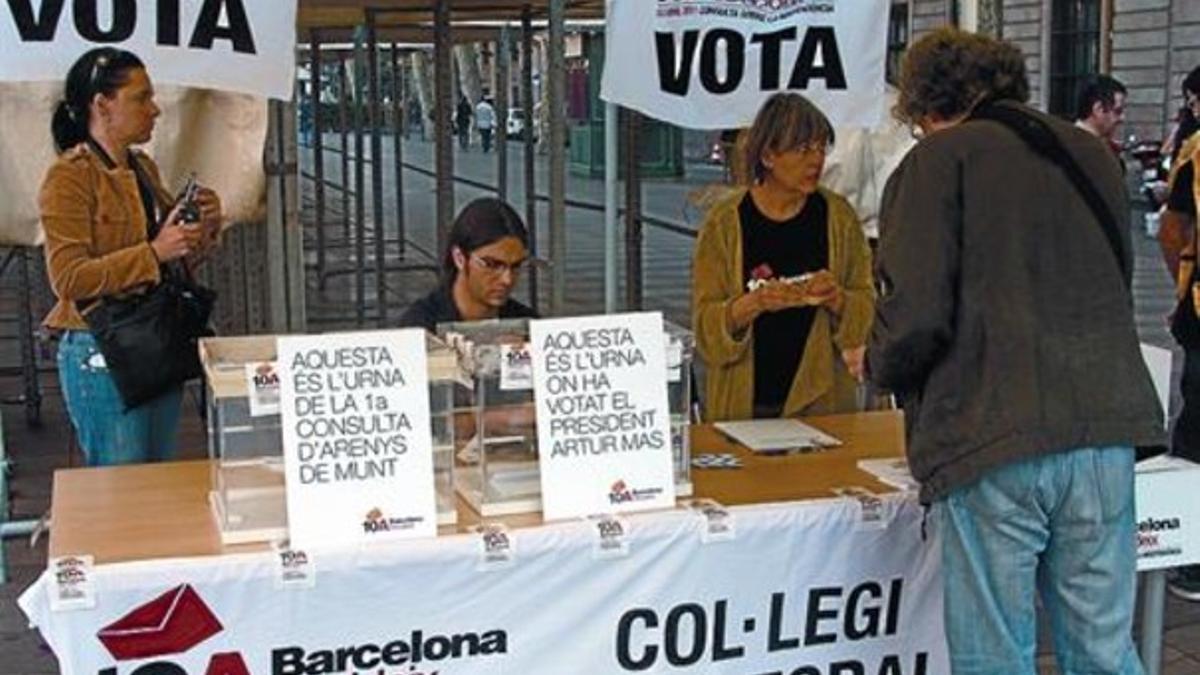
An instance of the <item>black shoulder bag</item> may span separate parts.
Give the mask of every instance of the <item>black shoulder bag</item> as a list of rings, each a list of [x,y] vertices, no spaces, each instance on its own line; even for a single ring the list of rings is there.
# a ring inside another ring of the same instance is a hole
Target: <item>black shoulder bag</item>
[[[1105,235],[1127,288],[1131,286],[1132,272],[1123,252],[1122,236],[1116,218],[1098,190],[1052,130],[1043,120],[1016,107],[993,103],[977,107],[969,119],[989,120],[1002,124],[1016,134],[1041,156],[1062,169],[1089,207]]]
[[[970,118],[991,120],[1004,125],[1015,133],[1039,154],[1062,169],[1088,205],[1102,229],[1117,263],[1127,288],[1131,286],[1131,268],[1122,252],[1123,247],[1118,221],[1093,183],[1063,145],[1057,136],[1044,121],[1015,107],[994,104],[980,106]],[[1165,453],[1168,449],[1163,446],[1137,446],[1135,455],[1138,460]]]
[[[195,282],[185,264],[178,261],[160,266],[161,282],[145,291],[78,301],[76,305],[92,333],[127,410],[149,401],[177,386],[202,374],[197,342],[199,338],[214,335],[208,323],[217,294]],[[148,241],[153,241],[162,225],[155,216],[154,189],[138,160],[131,155],[128,161],[136,176],[144,207],[147,211]],[[94,144],[90,144],[98,156],[112,169],[115,165],[103,150]]]

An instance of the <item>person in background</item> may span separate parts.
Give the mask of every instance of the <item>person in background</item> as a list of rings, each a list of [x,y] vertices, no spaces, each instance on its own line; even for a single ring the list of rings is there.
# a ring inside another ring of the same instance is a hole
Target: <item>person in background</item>
[[[1061,672],[1136,675],[1142,671],[1131,637],[1135,590],[1134,447],[1161,443],[1164,420],[1141,352],[1133,314],[1130,209],[1119,162],[1097,137],[1024,105],[1030,95],[1023,56],[1016,46],[985,36],[949,28],[936,30],[909,47],[903,61],[897,117],[920,130],[921,139],[887,183],[883,197],[877,267],[882,289],[868,346],[866,370],[874,384],[894,392],[904,407],[909,465],[941,536],[945,620],[952,670],[957,675],[1035,675],[1037,595],[1047,611]],[[1058,162],[1066,154],[1104,203],[1092,206]],[[1045,154],[992,115],[1018,117],[1020,129],[1044,129]]]
[[[149,141],[160,111],[154,101],[154,90],[143,63],[133,53],[108,47],[90,50],[77,60],[67,74],[64,96],[54,113],[50,131],[60,155],[44,176],[38,199],[41,221],[46,235],[45,254],[50,284],[58,301],[43,323],[61,337],[57,356],[59,376],[66,406],[87,463],[92,466],[169,460],[175,453],[182,392],[180,388],[126,411],[93,337],[79,311],[80,306],[103,297],[139,292],[160,282],[160,265],[178,260],[192,265],[216,246],[222,219],[220,199],[211,189],[201,188],[197,200],[201,212],[198,224],[183,224],[173,198],[164,188],[154,161],[134,147]]]
[[[713,421],[852,411],[857,407],[856,377],[861,371],[862,350],[870,324],[873,301],[869,251],[854,209],[840,196],[818,186],[827,149],[834,141],[833,129],[824,114],[800,94],[777,94],[768,99],[737,145],[738,176],[742,186],[717,201],[708,212],[695,247],[693,270],[693,322],[699,354],[706,364],[705,418]]]
[[[476,126],[479,132],[483,152],[487,153],[491,151],[493,135],[496,123],[496,113],[494,108],[491,103],[485,95],[476,106],[475,111]]]
[[[878,242],[879,204],[882,190],[888,178],[915,143],[909,129],[889,116],[873,128],[844,127],[836,130],[838,141],[831,149],[827,157],[820,184],[844,197],[854,208],[862,224],[864,234],[872,247]],[[899,93],[889,84],[884,92],[885,104],[890,109],[894,104]]]
[[[454,119],[456,132],[459,140],[460,149],[465,151],[470,147],[470,135],[471,119],[473,114],[472,107],[465,96],[461,96],[456,108]]]
[[[1162,154],[1168,156],[1169,160],[1168,166],[1174,166],[1185,142],[1200,129],[1200,121],[1187,104],[1179,109],[1162,149]]]
[[[1119,152],[1121,146],[1118,131],[1125,117],[1127,89],[1121,82],[1107,75],[1096,75],[1086,83],[1079,98],[1076,115],[1076,126],[1104,140]]]
[[[1198,291],[1200,280],[1196,270],[1196,251],[1197,205],[1200,194],[1200,174],[1196,171],[1200,158],[1200,134],[1195,134],[1182,141],[1168,181],[1168,197],[1162,213],[1159,241],[1168,270],[1177,281],[1177,297],[1180,301],[1171,320],[1172,332],[1184,351],[1184,363],[1180,386],[1183,405],[1174,425],[1171,441],[1172,453],[1193,462],[1200,462],[1200,321],[1197,321],[1195,295]],[[1176,569],[1167,587],[1176,596],[1189,601],[1200,602],[1200,564]],[[1196,67],[1182,82],[1185,102],[1193,117],[1200,117],[1200,67]]]
[[[443,256],[442,280],[438,287],[411,305],[400,318],[400,327],[422,327],[433,333],[438,323],[504,318],[537,318],[537,313],[533,309],[511,298],[512,291],[529,261],[527,230],[519,215],[504,201],[494,198],[479,198],[467,205],[458,215],[452,226]]]

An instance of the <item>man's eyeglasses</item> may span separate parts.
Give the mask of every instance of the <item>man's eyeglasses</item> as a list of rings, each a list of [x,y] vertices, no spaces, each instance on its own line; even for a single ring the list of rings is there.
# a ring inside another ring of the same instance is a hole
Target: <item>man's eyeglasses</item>
[[[529,262],[528,258],[513,263],[509,263],[489,256],[472,255],[470,258],[479,268],[491,274],[500,274],[507,270],[514,276],[517,276],[529,266]]]

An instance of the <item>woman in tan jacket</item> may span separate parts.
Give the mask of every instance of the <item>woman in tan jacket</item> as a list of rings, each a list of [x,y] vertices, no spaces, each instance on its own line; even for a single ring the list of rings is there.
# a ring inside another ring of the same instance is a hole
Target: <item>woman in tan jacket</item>
[[[61,157],[48,169],[39,193],[39,208],[46,237],[45,252],[51,285],[58,301],[43,323],[62,334],[58,351],[58,371],[66,405],[89,466],[165,460],[174,453],[182,390],[178,389],[126,411],[94,339],[77,308],[78,303],[140,291],[160,282],[160,265],[182,259],[186,265],[215,245],[222,217],[219,198],[209,189],[198,191],[199,223],[184,223],[171,195],[164,189],[155,162],[131,146],[148,142],[159,112],[144,64],[132,53],[112,48],[98,48],[81,55],[67,74],[64,97],[54,113],[51,130]]]
[[[873,313],[874,293],[871,282],[870,253],[855,212],[842,197],[818,186],[827,148],[835,139],[827,117],[798,94],[776,94],[767,101],[738,143],[739,176],[744,186],[718,201],[709,212],[696,244],[693,269],[693,320],[698,350],[706,365],[705,408],[707,419],[714,421],[853,411],[856,405],[856,379],[861,377],[863,350]]]

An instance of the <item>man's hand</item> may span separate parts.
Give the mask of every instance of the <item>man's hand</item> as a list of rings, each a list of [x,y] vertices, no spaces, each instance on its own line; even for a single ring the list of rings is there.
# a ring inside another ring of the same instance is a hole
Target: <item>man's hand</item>
[[[865,358],[866,346],[842,350],[841,356],[850,374],[859,382],[863,382],[865,378]]]

